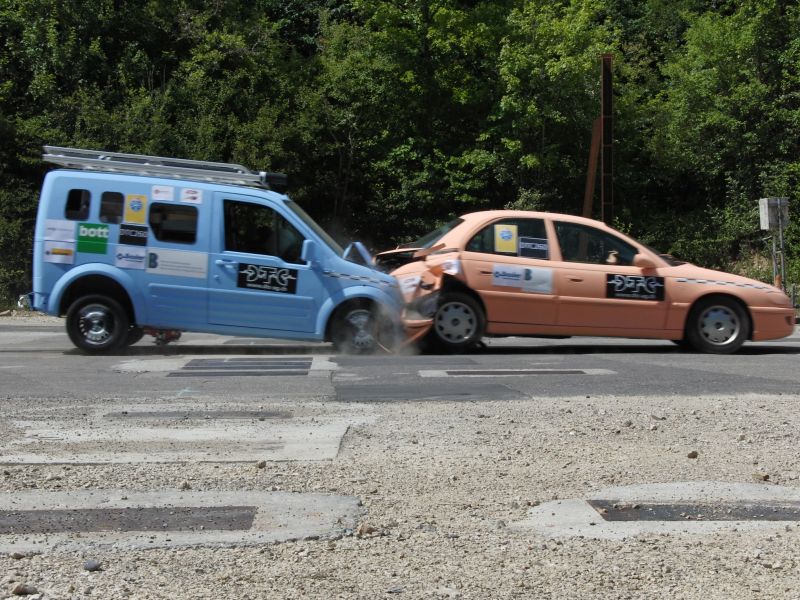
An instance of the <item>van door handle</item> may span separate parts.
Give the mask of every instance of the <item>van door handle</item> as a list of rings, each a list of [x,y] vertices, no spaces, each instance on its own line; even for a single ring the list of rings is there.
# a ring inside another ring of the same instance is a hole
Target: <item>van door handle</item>
[[[225,267],[230,269],[236,266],[236,262],[231,260],[218,259],[215,261],[215,265]]]

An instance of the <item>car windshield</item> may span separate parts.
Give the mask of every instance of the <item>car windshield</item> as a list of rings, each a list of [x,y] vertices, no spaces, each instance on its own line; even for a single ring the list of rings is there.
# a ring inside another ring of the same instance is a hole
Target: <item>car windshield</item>
[[[652,252],[657,255],[663,260],[670,266],[679,266],[687,263],[678,259],[677,259],[671,255],[663,253],[657,250],[646,244],[641,244],[646,248]]]
[[[318,235],[320,239],[326,243],[340,258],[344,254],[344,249],[297,204],[293,201],[289,200],[284,203],[295,214],[310,228]]]
[[[462,218],[457,218],[430,232],[418,239],[412,242],[401,244],[398,248],[429,248],[450,231],[463,222]]]

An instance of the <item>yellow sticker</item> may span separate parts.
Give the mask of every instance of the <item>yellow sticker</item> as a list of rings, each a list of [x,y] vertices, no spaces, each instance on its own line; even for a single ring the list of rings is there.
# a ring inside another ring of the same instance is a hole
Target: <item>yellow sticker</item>
[[[147,206],[147,195],[128,194],[125,198],[124,222],[128,223],[145,224],[146,222]]]
[[[518,229],[517,225],[505,224],[494,224],[495,240],[495,252],[502,253],[509,253],[516,254],[518,247]]]

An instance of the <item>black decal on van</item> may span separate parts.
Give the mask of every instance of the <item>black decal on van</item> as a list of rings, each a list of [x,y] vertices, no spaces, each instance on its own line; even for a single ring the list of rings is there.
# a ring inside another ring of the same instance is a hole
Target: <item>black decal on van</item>
[[[613,298],[656,301],[660,301],[664,300],[664,277],[632,275],[612,274],[607,274],[607,298]]]
[[[148,228],[145,226],[126,224],[120,224],[119,239],[119,244],[131,245],[146,246],[148,238]]]
[[[294,269],[270,266],[239,263],[237,286],[241,288],[255,289],[259,290],[292,294],[296,293],[297,277],[298,271]]]

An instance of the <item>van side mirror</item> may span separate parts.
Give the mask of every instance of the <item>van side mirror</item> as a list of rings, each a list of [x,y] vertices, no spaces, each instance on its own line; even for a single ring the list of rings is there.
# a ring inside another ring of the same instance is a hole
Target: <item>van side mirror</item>
[[[309,264],[312,264],[317,261],[317,246],[315,240],[306,239],[303,243],[301,253],[301,260]]]
[[[656,266],[655,262],[650,258],[642,254],[635,254],[633,261],[633,265],[641,269],[654,269]]]

